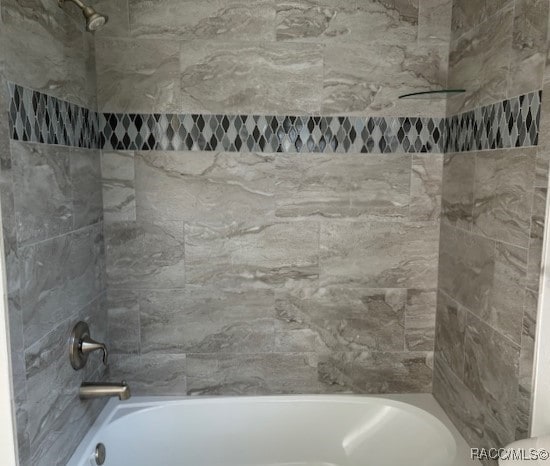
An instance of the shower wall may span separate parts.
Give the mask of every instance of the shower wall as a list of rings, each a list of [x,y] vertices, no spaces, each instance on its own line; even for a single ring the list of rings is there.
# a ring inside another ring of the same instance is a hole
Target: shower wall
[[[55,1],[31,1],[2,0],[0,31],[0,106],[2,114],[0,132],[0,189],[9,308],[9,318],[14,400],[17,424],[19,465],[63,465],[102,408],[103,402],[81,403],[78,398],[78,386],[82,380],[98,380],[103,376],[97,360],[92,357],[88,369],[77,373],[70,367],[66,342],[71,326],[79,320],[88,320],[95,335],[99,340],[106,338],[106,317],[104,283],[104,251],[102,227],[102,209],[99,150],[38,142],[26,117],[44,110],[45,96],[7,84],[17,83],[50,95],[48,101],[54,108],[62,99],[91,108],[95,107],[95,76],[92,37],[83,33],[80,18],[76,21],[61,10]],[[53,134],[51,142],[68,130],[51,115],[45,131]],[[9,113],[20,116],[16,129],[7,127]]]
[[[445,154],[443,173],[443,190],[434,376],[434,394],[469,442],[477,447],[499,447],[528,434],[534,338],[547,188],[548,158],[548,99],[543,104],[539,146],[528,143],[519,148],[493,149]],[[542,88],[547,46],[548,2],[535,0],[480,2],[454,0],[453,7],[449,79],[450,86],[464,86],[469,90],[465,96],[450,98],[448,109],[450,115],[514,97],[521,94]],[[506,104],[510,112],[524,111]],[[500,123],[507,128],[507,116]],[[516,132],[525,133],[521,125]]]
[[[431,388],[439,232],[442,155],[432,147],[428,153],[388,145],[366,154],[344,149],[299,155],[293,148],[231,151],[171,150],[102,150],[102,164],[108,286],[109,340],[118,357],[112,359],[110,377],[128,379],[136,393],[219,394],[353,392],[430,392]],[[215,2],[162,0],[119,2],[105,2],[98,5],[115,20],[95,36],[99,111],[118,114],[106,116],[106,146],[130,148],[148,114],[189,113],[190,133],[203,131],[201,121],[211,121],[209,114],[279,115],[280,126],[296,124],[284,115],[445,116],[444,101],[398,101],[397,94],[444,85],[446,77],[451,2],[429,0],[348,2],[298,1]],[[377,125],[405,124],[395,119],[380,118]],[[177,138],[164,126],[167,147]],[[169,114],[164,121],[169,126],[175,117]],[[133,124],[139,112],[139,129]]]

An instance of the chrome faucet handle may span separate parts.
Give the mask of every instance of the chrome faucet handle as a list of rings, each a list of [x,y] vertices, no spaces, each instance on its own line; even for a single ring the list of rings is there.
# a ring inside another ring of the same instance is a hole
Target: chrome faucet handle
[[[108,351],[106,345],[98,342],[92,339],[88,336],[84,336],[81,340],[80,346],[80,350],[83,354],[87,354],[94,351],[98,350],[102,350],[103,354],[102,359],[104,365],[107,365],[108,355]]]
[[[71,333],[69,340],[69,356],[72,367],[76,370],[83,368],[86,364],[90,352],[101,350],[103,354],[102,360],[105,365],[107,364],[108,356],[107,348],[105,344],[95,341],[90,337],[89,328],[86,323],[81,321],[76,324]]]

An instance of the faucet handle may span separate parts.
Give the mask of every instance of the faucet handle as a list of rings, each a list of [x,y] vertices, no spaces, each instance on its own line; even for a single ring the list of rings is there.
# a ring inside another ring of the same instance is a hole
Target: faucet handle
[[[104,365],[107,365],[108,355],[108,351],[106,345],[98,342],[92,339],[88,336],[84,336],[81,340],[80,346],[80,350],[84,355],[97,350],[101,350],[103,354],[102,359]]]
[[[81,321],[76,324],[71,333],[69,340],[69,354],[72,367],[76,370],[83,368],[86,364],[89,353],[97,350],[101,350],[103,354],[102,360],[105,365],[107,364],[108,356],[107,348],[105,344],[95,341],[90,337],[89,328],[86,323]]]

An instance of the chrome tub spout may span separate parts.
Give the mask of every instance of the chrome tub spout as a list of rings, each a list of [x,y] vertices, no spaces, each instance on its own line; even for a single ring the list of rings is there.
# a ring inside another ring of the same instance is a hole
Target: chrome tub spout
[[[79,393],[80,399],[90,399],[102,397],[117,397],[121,400],[127,400],[131,397],[130,388],[124,380],[120,383],[92,383],[82,382]]]

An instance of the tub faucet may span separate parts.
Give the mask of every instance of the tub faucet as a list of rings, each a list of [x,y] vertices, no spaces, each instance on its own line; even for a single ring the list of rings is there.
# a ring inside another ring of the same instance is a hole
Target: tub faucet
[[[127,400],[131,397],[130,389],[126,382],[122,381],[121,383],[93,383],[83,382],[80,387],[79,394],[81,400],[103,397],[117,397],[121,400]]]

